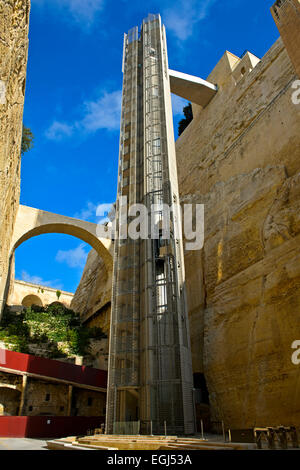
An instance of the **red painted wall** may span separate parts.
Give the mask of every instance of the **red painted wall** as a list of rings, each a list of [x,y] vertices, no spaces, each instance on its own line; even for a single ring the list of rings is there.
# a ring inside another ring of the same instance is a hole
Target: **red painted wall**
[[[82,384],[105,388],[107,387],[107,371],[84,366],[80,366],[59,361],[47,359],[31,355],[0,349],[0,366],[6,368],[23,372],[27,372],[77,383]]]
[[[5,416],[0,416],[0,437],[10,437],[21,438],[25,437],[30,438],[54,438],[71,436],[86,435],[88,430],[98,428],[105,422],[105,417],[73,417],[37,416],[27,417]]]

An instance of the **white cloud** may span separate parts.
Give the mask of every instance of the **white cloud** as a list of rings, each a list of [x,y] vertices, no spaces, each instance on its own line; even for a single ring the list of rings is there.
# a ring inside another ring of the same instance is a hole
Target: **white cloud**
[[[77,248],[64,251],[62,250],[57,251],[56,260],[57,261],[61,263],[66,263],[69,267],[74,268],[82,268],[85,266],[86,260],[88,254],[84,249],[86,245],[84,244],[86,243],[81,243]]]
[[[88,132],[94,132],[100,129],[118,130],[120,126],[120,117],[121,109],[122,91],[118,90],[110,93],[104,92],[98,100],[85,103],[85,114],[82,120],[77,124]]]
[[[93,22],[95,15],[103,9],[104,4],[104,0],[55,0],[62,6],[64,6],[69,9],[70,12],[77,21],[80,21],[81,19],[85,20],[89,23]]]
[[[95,204],[92,202],[88,201],[85,207],[79,211],[74,214],[74,217],[80,219],[96,223],[104,223],[109,220],[106,214],[110,213],[113,207],[113,203],[109,203]],[[100,216],[100,221],[99,219]]]
[[[96,215],[96,211],[97,207],[98,206],[93,203],[88,201],[86,204],[86,206],[82,209],[74,214],[74,218],[94,222]]]
[[[55,120],[45,132],[45,136],[50,140],[60,141],[64,138],[70,138],[74,133],[88,134],[97,132],[101,129],[105,129],[109,131],[119,130],[120,126],[121,103],[122,97],[122,91],[119,90],[111,92],[103,91],[102,92],[99,98],[93,101],[88,101],[84,103],[82,108],[83,110],[81,118],[79,120],[72,124],[61,122]]]
[[[45,281],[39,276],[32,276],[24,270],[23,270],[21,274],[21,279],[26,282],[36,284],[40,286],[45,286],[60,289],[64,288],[63,287],[63,286],[60,282],[60,280]]]
[[[103,224],[110,221],[113,216],[114,219],[115,211],[114,204],[112,203],[103,203],[105,204],[100,204],[97,206],[96,215],[101,218],[98,221],[98,223]]]
[[[43,8],[46,5],[59,10],[66,11],[71,19],[77,23],[83,28],[91,26],[95,19],[98,13],[102,11],[104,6],[105,0],[51,0],[50,2],[46,0],[32,0],[32,4],[35,4]]]
[[[45,135],[49,140],[54,140],[59,141],[66,137],[70,137],[73,133],[74,127],[65,123],[56,121],[54,121],[50,127],[46,130]]]
[[[163,15],[163,19],[167,29],[167,31],[171,31],[179,40],[183,41],[190,37],[193,33],[193,29],[196,24],[207,17],[209,10],[216,0],[180,0],[173,3],[173,6],[164,10]]]
[[[172,101],[172,105],[173,115],[182,115],[183,119],[184,118],[183,113],[183,109],[188,103],[188,101],[176,95],[172,94],[171,95]]]

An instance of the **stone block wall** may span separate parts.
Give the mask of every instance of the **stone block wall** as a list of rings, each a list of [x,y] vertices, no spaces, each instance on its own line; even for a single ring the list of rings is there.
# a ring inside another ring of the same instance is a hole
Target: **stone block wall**
[[[85,390],[77,388],[73,390],[74,399],[78,412],[77,416],[105,416],[106,398],[106,394],[89,390]]]
[[[26,391],[24,395],[24,403],[22,407],[22,416],[68,416],[70,412],[70,416],[105,416],[106,396],[104,392],[83,389],[78,387],[73,387],[71,407],[69,404],[69,384],[55,383],[35,378],[29,377],[27,382]],[[22,376],[1,371],[0,374],[0,416],[18,416],[20,411],[22,390]]]
[[[27,385],[25,401],[22,416],[38,416],[42,415],[57,416],[66,416],[68,413],[68,385],[50,383],[48,382],[36,379],[30,378]]]

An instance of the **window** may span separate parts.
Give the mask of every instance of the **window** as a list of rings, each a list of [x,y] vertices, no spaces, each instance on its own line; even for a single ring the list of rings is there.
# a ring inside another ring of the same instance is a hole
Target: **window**
[[[29,406],[28,409],[29,412],[33,411],[33,406]]]
[[[50,393],[47,393],[45,399],[45,401],[50,401]]]
[[[88,401],[87,404],[88,406],[92,406],[93,400],[93,398],[92,397],[88,397]]]
[[[153,155],[156,155],[160,154],[160,138],[158,138],[153,140]]]
[[[159,95],[159,90],[157,86],[156,86],[152,88],[152,96],[158,97]]]

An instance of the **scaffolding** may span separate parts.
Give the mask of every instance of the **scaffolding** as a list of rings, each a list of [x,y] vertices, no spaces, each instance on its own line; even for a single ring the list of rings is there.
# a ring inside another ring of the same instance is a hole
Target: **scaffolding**
[[[182,242],[178,234],[179,221],[173,206],[179,200],[168,69],[165,31],[159,15],[150,15],[143,22],[140,36],[137,27],[131,29],[124,39],[123,64],[123,82],[116,231],[113,280],[106,429],[108,433],[130,428],[125,422],[139,422],[139,432],[146,434],[163,434],[167,423],[168,434],[190,434],[194,432],[194,414],[191,357],[184,280],[184,266]],[[122,199],[125,195],[128,199],[128,205],[143,203],[148,210],[148,238],[134,240],[122,237],[132,217],[122,216]],[[172,209],[166,214],[163,204]],[[170,234],[164,238],[164,228]],[[157,234],[153,239],[153,225]]]

